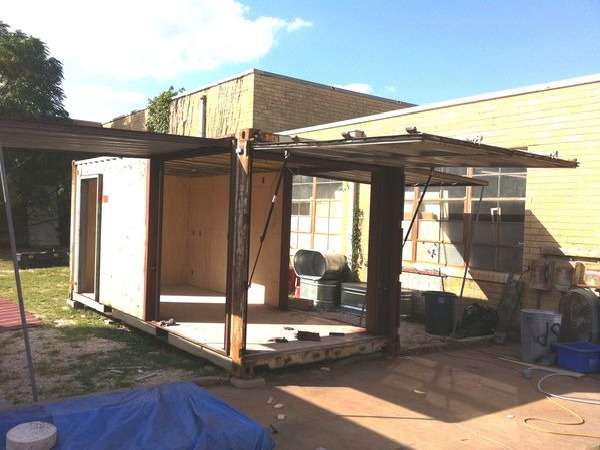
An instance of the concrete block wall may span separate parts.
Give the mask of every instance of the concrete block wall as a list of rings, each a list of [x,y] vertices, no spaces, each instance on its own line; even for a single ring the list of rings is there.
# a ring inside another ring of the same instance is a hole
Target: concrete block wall
[[[344,131],[357,129],[364,130],[368,136],[402,134],[408,126],[416,126],[419,131],[459,138],[482,136],[484,143],[511,148],[526,147],[528,151],[544,154],[558,153],[559,158],[579,160],[580,167],[576,169],[529,169],[527,176],[526,208],[523,268],[528,267],[531,261],[541,256],[542,248],[576,247],[590,250],[600,248],[600,76],[590,81],[561,85],[510,94],[501,94],[448,105],[410,108],[391,114],[356,119],[347,123],[323,125],[312,130],[292,130],[291,134],[313,139],[336,139]],[[466,288],[467,295],[495,300],[499,297],[506,275],[472,270]],[[447,284],[454,291],[463,272],[454,268],[442,268],[450,275]],[[542,306],[553,308],[557,307],[558,293],[542,295]],[[535,303],[535,292],[527,292],[526,302]],[[361,198],[368,197],[368,187],[364,186]]]

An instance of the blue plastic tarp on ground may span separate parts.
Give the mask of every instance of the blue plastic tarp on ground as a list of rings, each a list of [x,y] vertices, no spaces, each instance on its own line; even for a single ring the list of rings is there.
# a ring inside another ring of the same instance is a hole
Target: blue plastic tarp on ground
[[[14,409],[0,412],[0,449],[5,450],[5,437],[8,430],[20,423],[39,420],[52,423],[58,428],[58,450],[150,449],[155,450],[272,450],[275,446],[269,432],[257,423],[206,391],[191,383],[180,382],[111,393],[80,397],[63,401]]]

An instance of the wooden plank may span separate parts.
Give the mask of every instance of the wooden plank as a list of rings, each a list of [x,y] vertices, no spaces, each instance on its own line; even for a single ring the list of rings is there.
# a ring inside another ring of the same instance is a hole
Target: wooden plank
[[[402,227],[404,204],[404,174],[403,169],[384,168],[372,173],[369,232],[368,282],[367,291],[367,331],[372,334],[379,334],[388,336],[388,349],[392,352],[396,351],[398,344],[398,304],[400,292],[400,284],[399,280],[402,263],[402,240],[403,236]]]
[[[76,243],[76,218],[78,217],[77,210],[76,191],[77,193],[77,168],[74,160],[71,164],[71,187],[70,230],[70,242],[69,265],[70,270],[69,277],[69,293],[68,298],[72,299],[74,291],[75,281],[76,259],[75,255]]]
[[[231,159],[231,177],[228,248],[227,289],[226,297],[227,303],[227,315],[226,320],[228,324],[229,340],[226,350],[233,363],[233,372],[240,376],[244,376],[242,364],[242,360],[246,345],[247,310],[250,245],[251,198],[252,188],[252,153],[251,142],[247,140],[251,135],[248,129],[240,132],[237,147]]]
[[[151,159],[149,167],[148,181],[147,220],[146,259],[145,263],[146,279],[145,302],[143,315],[145,320],[157,320],[159,316],[161,271],[162,224],[164,169],[164,164],[161,160],[155,159]]]
[[[83,305],[102,313],[107,313],[111,312],[111,307],[103,304],[89,297],[84,294],[77,293],[73,293],[72,300]]]
[[[282,181],[282,190],[280,196],[282,207],[280,249],[280,264],[279,287],[279,309],[286,310],[288,307],[288,299],[289,273],[291,220],[292,204],[292,192],[293,176],[289,170],[285,170]]]
[[[168,343],[190,354],[207,360],[223,368],[228,371],[232,371],[232,361],[229,357],[222,355],[208,347],[188,340],[176,334],[169,332],[167,338]]]

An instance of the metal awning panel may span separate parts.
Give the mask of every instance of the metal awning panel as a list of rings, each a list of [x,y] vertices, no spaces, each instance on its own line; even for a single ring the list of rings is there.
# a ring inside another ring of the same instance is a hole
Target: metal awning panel
[[[573,168],[578,166],[576,162],[526,152],[423,133],[414,133],[402,135],[350,139],[269,143],[255,143],[254,148],[258,151],[274,154],[281,154],[287,151],[293,156],[324,161],[349,162],[380,166],[415,168],[448,167],[517,167],[540,168]]]
[[[215,176],[228,174],[230,169],[230,155],[225,153],[220,155],[200,156],[182,159],[170,160],[165,162],[165,174],[181,176]],[[435,171],[415,168],[410,168],[405,170],[406,186],[424,186],[431,175],[430,186],[484,186],[489,184],[484,180]],[[323,167],[316,168],[306,162],[298,163],[293,158],[288,161],[287,166],[293,173],[331,179],[369,184],[371,180],[371,174],[369,170],[328,168],[326,163]],[[257,155],[253,163],[253,169],[254,173],[275,172],[280,170],[283,160],[267,159],[262,159]]]
[[[78,124],[67,122],[40,122],[30,121],[0,120],[0,144],[8,149],[86,153],[125,157],[169,157],[191,153],[210,153],[231,152],[232,138],[214,139],[154,133],[141,131],[126,130]]]

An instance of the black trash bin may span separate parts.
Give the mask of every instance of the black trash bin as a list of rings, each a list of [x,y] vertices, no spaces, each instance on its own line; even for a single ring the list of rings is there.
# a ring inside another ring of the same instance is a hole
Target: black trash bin
[[[455,317],[455,308],[457,297],[455,294],[438,291],[424,291],[423,294],[425,302],[425,331],[430,334],[441,335],[445,336],[450,335],[453,329]]]

